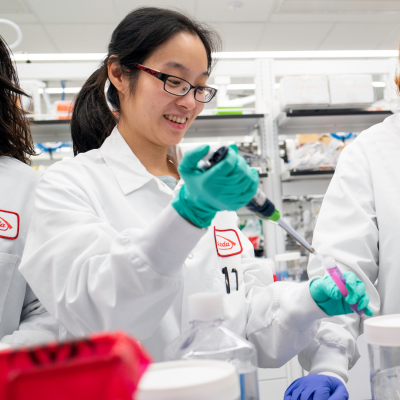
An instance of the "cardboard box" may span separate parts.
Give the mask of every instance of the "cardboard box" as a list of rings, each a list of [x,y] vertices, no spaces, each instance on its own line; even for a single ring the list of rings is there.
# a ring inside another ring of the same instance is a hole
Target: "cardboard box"
[[[299,134],[295,136],[298,142],[298,146],[301,147],[301,146],[311,142],[317,142],[319,139],[319,134]]]

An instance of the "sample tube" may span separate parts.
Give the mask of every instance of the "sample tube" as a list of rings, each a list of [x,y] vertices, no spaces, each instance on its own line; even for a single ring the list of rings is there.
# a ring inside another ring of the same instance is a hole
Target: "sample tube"
[[[346,281],[342,273],[338,267],[337,267],[335,259],[331,257],[328,257],[323,259],[322,265],[328,272],[337,286],[344,299],[349,293],[346,287]],[[355,304],[349,304],[350,308],[361,317],[363,315],[363,311],[358,309],[358,302]]]

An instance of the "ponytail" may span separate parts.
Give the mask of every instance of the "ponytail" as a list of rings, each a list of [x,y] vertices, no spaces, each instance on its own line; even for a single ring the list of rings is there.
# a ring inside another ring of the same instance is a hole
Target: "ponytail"
[[[111,133],[117,123],[117,119],[110,109],[105,96],[105,87],[108,77],[107,62],[105,61],[100,68],[92,74],[83,86],[75,101],[73,113],[71,120],[71,132],[73,144],[73,150],[75,155],[100,147],[104,141]],[[114,86],[110,83],[113,87],[115,92],[112,104],[115,108],[119,108],[119,101],[117,91]],[[115,94],[118,101],[115,105]]]
[[[108,57],[97,71],[91,75],[82,88],[76,99],[71,122],[71,126],[74,154],[82,153],[90,150],[99,148],[112,131],[118,121],[109,107],[108,102],[112,107],[115,113],[121,114],[118,91],[108,80],[108,70],[107,65],[112,62],[118,62],[123,75],[130,79],[130,89],[132,93],[140,71],[134,66],[144,63],[154,50],[176,34],[183,31],[198,36],[204,45],[207,54],[208,68],[210,74],[212,66],[212,53],[220,49],[220,39],[214,30],[184,14],[180,12],[166,9],[150,7],[142,7],[128,14],[113,32],[108,49]],[[107,91],[107,100],[105,94],[105,88],[107,81],[109,85]]]
[[[17,159],[26,164],[30,164],[30,156],[36,155],[33,144],[29,122],[21,106],[23,96],[29,97],[19,86],[19,82],[16,70],[10,57],[11,51],[0,35],[0,156],[8,156]]]

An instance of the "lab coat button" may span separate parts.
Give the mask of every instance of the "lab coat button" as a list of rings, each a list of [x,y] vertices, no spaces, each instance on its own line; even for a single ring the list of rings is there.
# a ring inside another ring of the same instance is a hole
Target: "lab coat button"
[[[189,259],[193,259],[194,256],[191,252],[188,256]]]

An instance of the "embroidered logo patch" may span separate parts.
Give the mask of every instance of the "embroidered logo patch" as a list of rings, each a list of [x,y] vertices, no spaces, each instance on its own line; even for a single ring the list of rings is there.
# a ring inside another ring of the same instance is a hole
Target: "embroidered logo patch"
[[[0,238],[10,239],[13,240],[17,238],[19,233],[19,215],[16,213],[10,211],[0,210]]]
[[[242,245],[238,235],[236,231],[232,229],[223,230],[219,230],[214,227],[215,242],[218,255],[222,257],[227,257],[239,254],[243,251]]]

